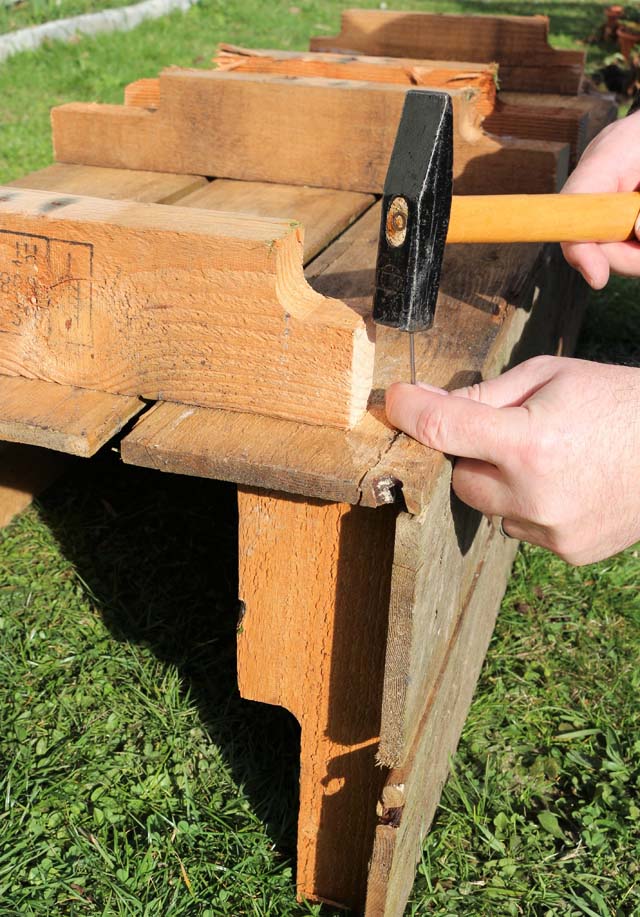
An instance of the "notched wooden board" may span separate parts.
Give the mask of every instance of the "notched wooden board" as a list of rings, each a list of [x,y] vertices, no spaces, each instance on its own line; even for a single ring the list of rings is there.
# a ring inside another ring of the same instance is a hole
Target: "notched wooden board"
[[[10,188],[0,188],[0,372],[103,391],[264,414],[349,429],[363,417],[371,387],[374,352],[370,323],[351,306],[313,291],[303,278],[302,228],[285,221],[183,207],[114,201]]]
[[[144,409],[144,405],[138,398],[93,391],[32,379],[0,376],[0,440],[37,446],[83,457],[90,457],[118,433],[127,422]]]

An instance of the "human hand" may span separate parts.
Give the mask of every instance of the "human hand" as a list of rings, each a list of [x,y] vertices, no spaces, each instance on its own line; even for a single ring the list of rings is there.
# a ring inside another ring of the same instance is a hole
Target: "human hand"
[[[586,148],[576,168],[562,189],[562,193],[593,193],[634,191],[640,187],[640,111],[604,128]],[[600,289],[606,285],[610,271],[629,276],[640,276],[640,244],[636,241],[610,243],[563,243],[562,248],[566,259],[571,265],[581,272],[587,282],[595,289]],[[640,218],[636,224],[636,234],[640,240]]]
[[[548,356],[530,359],[495,379],[448,393],[426,385],[393,384],[387,392],[386,409],[390,422],[428,447],[459,457],[454,467],[452,484],[458,498],[488,516],[501,516],[506,534],[550,549],[570,563],[579,565],[605,558],[640,540],[640,369]]]

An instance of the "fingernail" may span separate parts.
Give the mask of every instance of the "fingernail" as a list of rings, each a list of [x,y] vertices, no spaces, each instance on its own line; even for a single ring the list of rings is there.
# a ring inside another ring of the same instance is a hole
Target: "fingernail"
[[[420,388],[433,393],[444,394],[449,394],[446,390],[420,381],[416,381],[416,386]]]

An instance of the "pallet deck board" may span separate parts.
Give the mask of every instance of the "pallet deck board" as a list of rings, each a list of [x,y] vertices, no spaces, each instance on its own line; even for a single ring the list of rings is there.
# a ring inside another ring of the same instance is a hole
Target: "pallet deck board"
[[[159,76],[160,105],[155,111],[132,105],[101,105],[90,103],[71,103],[52,109],[54,151],[57,161],[111,167],[194,173],[211,177],[302,185],[369,193],[381,193],[408,85],[209,70],[169,69]],[[451,89],[454,112],[454,176],[457,193],[485,193],[498,187],[505,191],[545,192],[558,190],[567,174],[569,148],[564,144],[551,141],[499,138],[482,132],[481,94],[476,89]]]
[[[136,397],[122,396],[20,377],[0,376],[0,440],[43,447],[77,456],[89,457],[118,433],[129,420],[144,409],[144,404]]]

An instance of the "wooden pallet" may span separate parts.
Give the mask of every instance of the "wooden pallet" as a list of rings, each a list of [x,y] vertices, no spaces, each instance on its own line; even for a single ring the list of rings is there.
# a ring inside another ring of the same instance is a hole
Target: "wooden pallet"
[[[402,915],[422,839],[433,816],[482,663],[515,549],[483,518],[450,496],[450,461],[391,429],[384,419],[383,392],[391,381],[408,376],[408,347],[404,334],[378,328],[366,407],[351,423],[331,424],[329,411],[315,419],[255,409],[237,403],[187,404],[165,388],[96,391],[74,376],[51,382],[52,371],[71,373],[72,360],[62,358],[40,378],[0,377],[0,436],[20,443],[0,450],[0,470],[21,504],[37,482],[21,488],[11,458],[47,467],[48,453],[32,444],[88,456],[117,434],[123,461],[164,471],[235,481],[239,490],[240,594],[244,611],[238,634],[238,679],[244,697],[289,708],[302,725],[297,887],[300,896],[347,905],[370,917]],[[13,183],[30,207],[4,201],[9,218],[54,223],[67,241],[74,219],[86,234],[93,224],[87,206],[106,215],[110,233],[135,230],[137,245],[151,227],[136,222],[145,203],[169,225],[217,226],[220,213],[267,249],[255,232],[256,220],[305,224],[304,246],[296,254],[313,297],[339,303],[361,322],[370,312],[380,215],[377,199],[406,84],[396,80],[397,64],[366,60],[386,81],[332,75],[288,77],[286,73],[170,71],[157,82],[129,87],[126,106],[64,106],[53,115],[58,158],[71,159]],[[435,329],[416,340],[418,377],[447,387],[490,376],[536,352],[571,352],[584,302],[584,286],[553,246],[451,246],[447,250]],[[458,137],[458,182],[472,192],[514,180],[521,168],[545,191],[563,181],[572,140],[505,139],[482,130],[490,94],[477,85],[453,93],[459,119],[474,126],[471,140]],[[582,125],[584,136],[607,117],[601,103],[574,97],[564,124]],[[308,162],[319,112],[331,113],[333,131],[314,167]],[[291,143],[286,185],[275,136],[264,135],[264,111],[281,118],[278,143]],[[134,205],[73,203],[67,221],[53,201],[86,196]],[[379,127],[367,170],[356,157],[367,154],[366,121]],[[314,113],[294,131],[291,104]],[[228,134],[204,124],[213,111]],[[362,121],[352,127],[354,101],[363,106]],[[556,108],[533,97],[515,105]],[[259,251],[261,270],[269,266],[269,252]],[[24,335],[21,361],[35,336]],[[213,145],[208,129],[228,142]],[[351,156],[338,158],[348,137]],[[309,176],[326,187],[304,187]],[[162,173],[168,164],[185,175]]]

